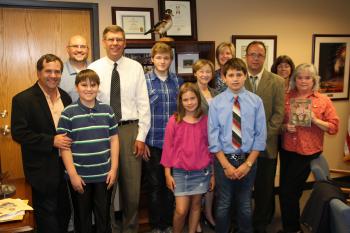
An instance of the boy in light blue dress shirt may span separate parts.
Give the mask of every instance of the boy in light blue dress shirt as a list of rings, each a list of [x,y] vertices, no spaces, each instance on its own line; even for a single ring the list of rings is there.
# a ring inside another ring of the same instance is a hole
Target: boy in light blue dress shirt
[[[216,232],[221,233],[225,233],[229,231],[231,219],[231,208],[233,200],[236,200],[235,206],[237,206],[236,214],[238,227],[238,232],[253,232],[252,223],[252,216],[251,195],[256,173],[256,166],[255,162],[260,152],[264,150],[266,146],[266,124],[264,108],[261,98],[245,89],[244,85],[247,75],[247,69],[245,64],[240,58],[234,58],[226,62],[223,68],[224,80],[223,80],[228,87],[225,91],[214,98],[209,108],[208,132],[209,136],[209,150],[216,155],[214,163],[217,198],[216,209]],[[234,114],[232,109],[238,109],[238,112]]]

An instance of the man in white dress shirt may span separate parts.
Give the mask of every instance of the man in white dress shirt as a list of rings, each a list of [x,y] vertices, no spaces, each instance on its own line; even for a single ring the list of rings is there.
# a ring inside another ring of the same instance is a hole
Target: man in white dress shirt
[[[140,191],[142,157],[145,151],[145,139],[150,127],[150,107],[146,82],[142,66],[136,61],[123,56],[124,50],[126,43],[124,30],[120,26],[113,25],[105,28],[103,32],[103,43],[107,56],[104,57],[90,64],[88,68],[94,70],[99,76],[101,81],[98,99],[105,103],[111,104],[115,112],[119,125],[120,152],[119,167],[119,183],[123,216],[123,220],[120,232],[125,233],[138,233],[138,210]],[[116,95],[114,97],[115,90],[111,91],[113,79],[111,74],[117,72],[120,86],[120,97]],[[120,111],[113,107],[113,102],[119,101],[120,98]],[[118,112],[122,115],[118,120]],[[113,232],[116,232],[112,222]],[[112,194],[112,200],[114,199]]]

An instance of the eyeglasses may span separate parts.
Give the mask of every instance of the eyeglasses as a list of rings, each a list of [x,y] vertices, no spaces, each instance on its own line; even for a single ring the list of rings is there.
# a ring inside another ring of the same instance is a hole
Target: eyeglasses
[[[110,43],[113,43],[115,40],[117,43],[121,43],[125,41],[125,39],[123,38],[106,38],[105,40]]]
[[[254,53],[250,53],[246,55],[252,57],[256,59],[256,58],[259,59],[265,58],[265,55]]]
[[[68,47],[76,49],[80,48],[81,49],[85,49],[89,47],[86,45],[69,45]]]

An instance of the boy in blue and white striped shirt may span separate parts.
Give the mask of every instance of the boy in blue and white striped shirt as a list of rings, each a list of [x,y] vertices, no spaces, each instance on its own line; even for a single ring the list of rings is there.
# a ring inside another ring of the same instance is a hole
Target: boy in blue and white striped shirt
[[[98,92],[100,81],[98,76],[94,71],[87,69],[77,74],[75,83],[79,98],[76,102],[66,107],[63,112],[59,121],[57,131],[58,134],[67,134],[73,141],[70,149],[60,151],[70,183],[70,187],[74,210],[74,225],[76,232],[91,232],[92,222],[92,212],[94,212],[96,228],[97,232],[109,232],[111,228],[110,223],[109,209],[111,202],[111,188],[116,181],[118,164],[119,150],[119,144],[117,123],[112,109],[109,105],[99,102],[96,98]]]

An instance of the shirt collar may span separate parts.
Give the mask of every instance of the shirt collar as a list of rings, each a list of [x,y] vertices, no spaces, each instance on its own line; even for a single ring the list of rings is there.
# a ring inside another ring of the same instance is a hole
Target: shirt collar
[[[174,73],[168,72],[168,75],[166,80],[164,81],[171,79],[169,80],[175,81],[176,79],[176,75],[172,74]],[[158,78],[159,79],[154,71],[154,68],[150,74],[150,79],[153,81]]]
[[[46,98],[52,99],[51,98],[50,96],[41,85],[39,82],[37,82],[40,88],[43,92]],[[57,93],[56,96],[56,100],[60,98],[61,98],[60,92],[59,91],[57,87],[56,89]]]
[[[95,103],[95,104],[93,108],[90,108],[81,103],[80,98],[78,98],[77,102],[78,106],[85,110],[85,111],[89,111],[92,110],[96,112],[98,111],[98,106],[99,108],[100,103],[96,98]]]
[[[66,63],[68,71],[70,75],[76,75],[78,72],[77,71],[70,62],[69,58],[68,61]],[[88,65],[88,62],[85,62],[87,68]]]
[[[249,77],[248,75],[249,79],[251,76],[256,77],[257,77],[258,81],[260,80],[264,71],[264,67],[257,75],[252,75],[251,72],[250,74],[248,70],[248,73]]]
[[[243,86],[238,94],[234,93],[228,88],[224,91],[224,93],[229,101],[232,102],[234,101],[235,96],[238,96],[238,100],[240,100],[241,97],[242,99],[242,97],[246,92],[245,86],[244,88]]]
[[[317,98],[319,98],[321,95],[322,94],[317,91],[312,91],[314,92],[310,94],[307,98],[312,97],[310,96]],[[289,90],[291,91],[289,92],[291,97],[295,97],[297,94],[297,92],[294,88],[293,90]]]
[[[112,66],[114,66],[114,63],[117,63],[118,65],[118,66],[123,62],[124,58],[124,56],[120,57],[116,62],[112,60],[107,56],[106,55],[106,59],[107,63],[111,65]]]

